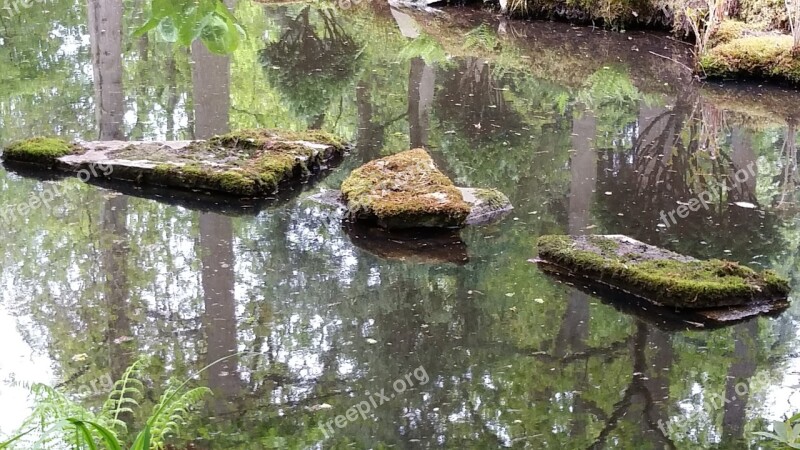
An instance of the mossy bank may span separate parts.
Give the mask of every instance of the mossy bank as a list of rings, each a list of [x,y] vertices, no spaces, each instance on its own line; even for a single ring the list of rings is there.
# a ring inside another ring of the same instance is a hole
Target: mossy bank
[[[706,76],[714,78],[755,78],[787,82],[795,84],[800,83],[800,58],[792,52],[793,42],[792,37],[787,35],[766,34],[764,35],[743,35],[729,39],[720,39],[718,45],[709,48],[700,58],[699,65]]]
[[[304,179],[313,173],[324,168],[327,163],[343,156],[346,146],[343,140],[333,135],[319,131],[298,132],[257,129],[238,131],[203,141],[124,142],[119,141],[70,143],[56,138],[34,138],[9,145],[3,152],[4,163],[34,165],[58,171],[73,172],[95,165],[109,166],[107,178],[145,184],[192,190],[200,190],[242,197],[262,197],[274,194],[283,184]]]
[[[758,272],[734,262],[719,260],[699,260],[646,244],[621,235],[598,236],[577,236],[550,235],[540,237],[537,244],[539,256],[545,264],[552,264],[577,276],[590,279],[664,306],[689,309],[701,309],[745,305],[756,302],[785,300],[789,292],[788,281],[770,271]]]

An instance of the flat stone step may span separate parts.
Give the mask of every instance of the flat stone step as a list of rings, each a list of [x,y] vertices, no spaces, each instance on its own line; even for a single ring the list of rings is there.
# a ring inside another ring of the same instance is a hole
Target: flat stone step
[[[647,244],[623,235],[590,235],[580,236],[551,235],[539,237],[538,246],[539,259],[535,260],[544,269],[609,287],[660,306],[681,310],[717,310],[712,315],[723,319],[727,316],[721,312],[728,307],[754,307],[765,304],[785,304],[790,290],[788,281],[771,271],[758,272],[734,262],[721,260],[700,260]]]
[[[3,162],[7,165],[25,165],[58,172],[77,173],[84,182],[99,178],[133,183],[137,185],[159,186],[249,198],[261,198],[273,196],[282,185],[307,178],[343,156],[346,148],[342,140],[332,135],[317,131],[297,132],[257,129],[239,131],[207,140],[183,141],[98,141],[69,143],[59,139],[47,138],[35,138],[15,143],[3,149]]]
[[[647,299],[632,295],[614,287],[588,278],[576,276],[574,273],[539,259],[532,259],[531,262],[536,262],[542,270],[557,280],[601,301],[620,312],[634,317],[665,331],[674,331],[708,329],[714,329],[733,325],[760,315],[775,315],[785,310],[791,305],[787,300],[764,301],[755,301],[746,305],[704,309],[678,309],[657,304]]]

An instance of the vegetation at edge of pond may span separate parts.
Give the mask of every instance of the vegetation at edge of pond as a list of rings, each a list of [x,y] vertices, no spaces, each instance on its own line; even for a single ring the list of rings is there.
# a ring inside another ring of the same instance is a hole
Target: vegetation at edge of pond
[[[139,407],[138,399],[144,396],[145,385],[140,378],[140,370],[144,362],[140,359],[127,368],[120,379],[116,381],[100,411],[96,413],[69,398],[61,392],[44,384],[34,384],[31,389],[36,398],[33,413],[24,421],[19,434],[0,444],[0,449],[12,450],[16,448],[58,448],[59,443],[75,450],[96,450],[102,448],[109,450],[121,450],[127,446],[127,437],[132,435],[123,419],[134,412],[133,407]],[[180,384],[170,383],[154,407],[140,432],[136,434],[129,450],[159,450],[165,448],[165,442],[172,435],[177,434],[191,415],[191,409],[200,404],[205,396],[211,393],[210,389],[203,387],[187,388],[188,383],[197,375],[214,365],[222,359],[207,366]],[[25,439],[29,436],[34,437],[33,442]],[[25,447],[16,447],[24,443]]]
[[[772,422],[772,432],[754,432],[753,434],[767,438],[781,443],[785,445],[789,448],[796,449],[800,448],[800,412],[782,421],[776,421]]]

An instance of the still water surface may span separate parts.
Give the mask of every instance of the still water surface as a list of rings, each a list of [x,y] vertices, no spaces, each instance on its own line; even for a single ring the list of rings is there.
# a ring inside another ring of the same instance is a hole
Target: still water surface
[[[258,352],[228,360],[202,377],[215,394],[183,434],[199,448],[741,448],[762,445],[750,432],[764,430],[769,421],[800,410],[797,309],[715,330],[671,326],[649,316],[639,317],[544,275],[531,262],[537,236],[547,233],[620,233],[698,257],[723,257],[785,274],[799,287],[797,93],[755,86],[702,85],[671,60],[685,61],[689,48],[662,36],[631,32],[621,34],[555,24],[499,22],[492,16],[451,10],[451,19],[410,19],[381,7],[342,10],[298,5],[270,7],[246,0],[235,5],[248,35],[242,46],[228,57],[212,56],[197,44],[189,51],[149,38],[133,39],[130,32],[143,21],[143,3],[100,0],[87,9],[64,2],[49,3],[0,22],[0,144],[39,134],[88,139],[196,139],[243,127],[322,128],[346,136],[356,147],[343,163],[316,181],[257,211],[232,213],[224,204],[199,209],[134,191],[127,195],[71,180],[42,180],[0,171],[0,202],[7,207],[57,183],[65,193],[45,207],[2,227],[0,278],[0,431],[10,433],[30,407],[25,384],[43,382],[60,386],[91,404],[102,403],[106,377],[116,378],[140,355],[148,356],[149,404],[160,392],[159,381],[186,375],[234,351]],[[442,251],[420,254],[390,252],[341,223],[328,208],[307,199],[323,189],[336,189],[350,170],[367,161],[420,145],[429,149],[440,167],[460,185],[498,188],[509,196],[517,209],[497,225],[465,229]],[[394,393],[392,384],[419,367],[429,377],[326,438],[318,427],[381,389]],[[659,216],[711,188],[715,204],[664,227]],[[756,174],[726,192],[716,188],[752,163]],[[707,405],[714,396],[730,400],[719,406]]]

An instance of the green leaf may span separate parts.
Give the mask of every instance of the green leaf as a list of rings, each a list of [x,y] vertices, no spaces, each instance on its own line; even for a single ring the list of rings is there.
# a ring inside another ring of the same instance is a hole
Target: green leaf
[[[83,421],[76,419],[67,419],[68,422],[72,424],[76,428],[78,435],[78,441],[80,444],[81,438],[85,440],[90,450],[99,450],[95,442],[90,430],[88,429]],[[77,447],[80,448],[80,445]]]
[[[781,438],[775,434],[770,432],[764,432],[758,431],[760,432],[753,432],[752,434],[759,436],[765,437],[771,439],[781,441]]]
[[[150,450],[150,443],[151,439],[150,430],[150,425],[146,424],[143,430],[140,432],[130,450]]]
[[[158,30],[161,39],[167,42],[173,43],[177,42],[178,38],[178,31],[171,17],[166,17],[168,18],[163,19],[159,25]]]
[[[201,39],[211,53],[224,54],[231,53],[237,49],[240,42],[240,34],[235,24],[229,19],[215,12],[204,27],[201,33]]]
[[[162,19],[157,19],[151,17],[144,25],[134,31],[133,36],[137,38],[142,36],[154,29],[158,26]]]
[[[32,432],[34,429],[32,428],[25,432],[13,437],[13,438],[4,442],[0,442],[0,449],[4,449],[9,447],[12,443],[22,438],[26,435]]]

